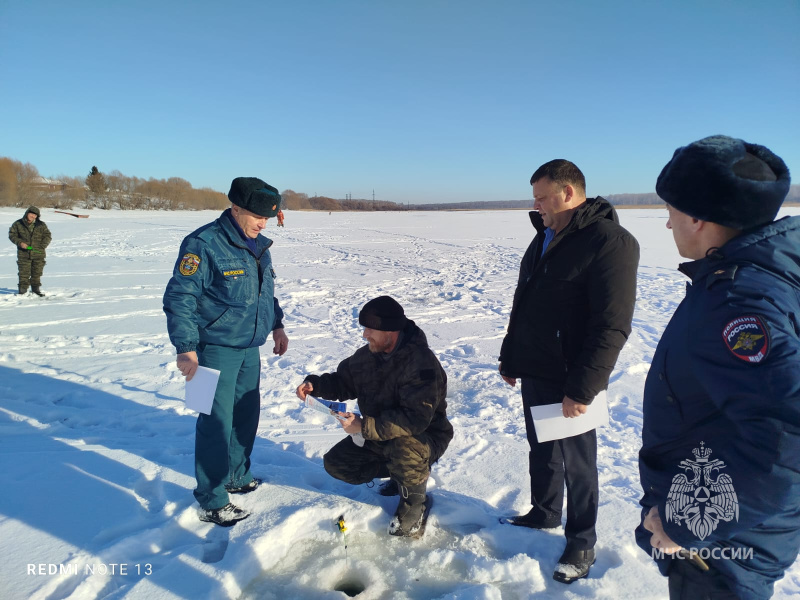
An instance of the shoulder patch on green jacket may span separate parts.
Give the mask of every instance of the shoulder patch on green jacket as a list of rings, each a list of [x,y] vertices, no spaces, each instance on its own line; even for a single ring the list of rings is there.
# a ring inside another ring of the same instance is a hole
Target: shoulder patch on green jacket
[[[179,271],[182,275],[187,276],[194,275],[197,271],[201,261],[200,257],[191,253],[186,253],[182,258],[179,267]]]

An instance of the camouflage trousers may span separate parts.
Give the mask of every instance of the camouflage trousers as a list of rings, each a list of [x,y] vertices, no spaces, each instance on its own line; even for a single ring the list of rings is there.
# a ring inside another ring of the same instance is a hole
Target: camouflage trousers
[[[46,261],[42,258],[31,259],[18,257],[17,261],[19,278],[19,287],[26,289],[30,286],[37,288],[41,286],[41,278]]]
[[[417,436],[405,436],[386,441],[375,442],[367,439],[363,447],[356,446],[350,435],[335,445],[323,458],[325,470],[333,477],[355,485],[369,482],[376,477],[390,476],[401,485],[408,486],[418,485],[427,480],[430,470],[430,465],[441,457],[432,453],[432,448],[423,435]]]

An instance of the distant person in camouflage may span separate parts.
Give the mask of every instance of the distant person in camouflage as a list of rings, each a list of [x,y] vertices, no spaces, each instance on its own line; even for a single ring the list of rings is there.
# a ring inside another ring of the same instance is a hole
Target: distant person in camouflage
[[[359,322],[364,328],[363,337],[368,343],[339,364],[335,372],[321,375],[308,375],[297,389],[297,396],[304,401],[309,394],[323,399],[342,401],[357,399],[360,414],[337,413],[345,432],[363,436],[363,446],[359,446],[350,435],[334,446],[324,457],[324,468],[333,477],[355,485],[371,482],[375,477],[391,477],[393,485],[383,487],[382,495],[400,494],[400,500],[388,533],[396,536],[419,537],[424,533],[424,518],[431,503],[426,492],[431,465],[442,456],[454,434],[446,413],[447,377],[437,358],[428,346],[426,336],[414,322],[406,318],[402,306],[389,296],[381,296],[368,302],[359,313]]]
[[[27,294],[29,286],[37,296],[45,296],[41,291],[41,278],[46,261],[46,249],[51,241],[51,234],[47,226],[40,218],[40,210],[34,206],[30,206],[22,218],[14,222],[9,229],[9,239],[17,248],[17,259],[19,279],[18,291],[19,295]]]

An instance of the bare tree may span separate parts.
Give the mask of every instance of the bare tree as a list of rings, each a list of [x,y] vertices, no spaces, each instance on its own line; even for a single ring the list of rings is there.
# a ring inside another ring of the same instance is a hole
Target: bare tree
[[[187,208],[186,203],[189,196],[189,192],[192,188],[191,184],[187,181],[181,178],[175,177],[170,177],[165,183],[166,193],[170,208],[173,209],[178,209]]]
[[[86,189],[83,178],[62,175],[57,178],[67,186],[63,191],[63,195],[66,199],[67,206],[70,208],[86,200]]]
[[[16,170],[14,165],[14,161],[8,158],[0,158],[0,206],[15,206],[17,199],[17,189]]]
[[[16,206],[28,206],[33,205],[40,200],[40,190],[37,190],[35,185],[36,181],[40,176],[37,168],[31,164],[14,161],[16,168],[17,190],[17,199]]]
[[[312,208],[308,194],[296,192],[290,189],[286,189],[281,194],[283,201],[283,208],[290,210],[309,210]]]

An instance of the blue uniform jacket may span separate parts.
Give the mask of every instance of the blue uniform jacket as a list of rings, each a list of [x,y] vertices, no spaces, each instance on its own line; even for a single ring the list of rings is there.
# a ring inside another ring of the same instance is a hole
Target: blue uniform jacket
[[[256,253],[251,251],[224,211],[220,218],[196,230],[183,240],[173,274],[164,294],[163,305],[170,339],[178,354],[197,350],[199,344],[210,344],[238,348],[258,347],[264,343],[272,329],[282,328],[283,313],[274,294],[274,275],[269,248],[274,242],[260,235],[256,239]]]
[[[704,259],[681,265],[681,270],[691,278],[686,295],[670,321],[656,349],[646,381],[643,408],[643,444],[639,456],[643,514],[657,504],[667,535],[682,547],[700,549],[703,559],[725,575],[741,598],[770,598],[774,583],[794,561],[800,547],[800,259],[800,217],[786,218],[734,238]],[[640,525],[636,532],[637,543],[650,554],[650,533]],[[659,568],[666,574],[670,560],[660,559]]]

